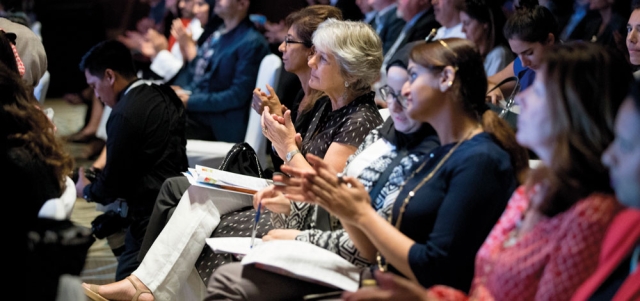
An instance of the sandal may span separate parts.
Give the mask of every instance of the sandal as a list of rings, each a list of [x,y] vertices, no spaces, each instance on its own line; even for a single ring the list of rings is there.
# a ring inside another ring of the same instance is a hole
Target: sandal
[[[98,292],[99,285],[91,284],[88,288],[83,285],[84,292],[86,296],[88,296],[91,300],[98,301],[109,301],[109,300],[101,296]]]
[[[144,293],[152,294],[153,295],[151,291],[147,289],[146,290],[142,290],[138,288],[138,287],[130,277],[129,275],[128,277],[126,277],[131,283],[135,289],[136,291],[132,299],[132,301],[138,301],[139,296]],[[95,300],[98,301],[102,301],[100,300]]]
[[[88,296],[91,300],[98,301],[110,301],[98,293],[99,289],[99,286],[94,284],[90,284],[88,288],[87,287],[83,285],[84,292],[86,296]],[[130,281],[136,291],[133,296],[132,301],[138,301],[140,295],[145,293],[152,294],[152,292],[151,291],[147,289],[143,290],[139,288],[133,280],[129,277],[125,278]]]

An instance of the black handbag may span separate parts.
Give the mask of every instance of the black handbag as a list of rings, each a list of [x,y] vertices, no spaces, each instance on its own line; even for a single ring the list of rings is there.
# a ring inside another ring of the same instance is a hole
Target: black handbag
[[[520,91],[520,87],[519,78],[515,76],[507,78],[503,80],[486,93],[489,93],[509,82],[515,81],[515,86],[509,97],[505,99],[506,103],[504,108],[493,104],[489,102],[487,104],[492,111],[496,112],[499,116],[501,118],[508,122],[511,127],[517,132],[517,122],[518,114],[512,111],[512,109],[515,104],[515,97]]]
[[[220,165],[218,169],[239,174],[256,177],[264,178],[264,171],[260,163],[257,155],[254,149],[246,142],[241,142],[235,144],[227,154]]]

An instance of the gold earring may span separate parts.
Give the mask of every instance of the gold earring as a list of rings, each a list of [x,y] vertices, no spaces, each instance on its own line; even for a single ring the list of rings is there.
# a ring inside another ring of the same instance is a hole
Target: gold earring
[[[452,81],[449,81],[448,83],[448,87],[451,87],[452,85]]]

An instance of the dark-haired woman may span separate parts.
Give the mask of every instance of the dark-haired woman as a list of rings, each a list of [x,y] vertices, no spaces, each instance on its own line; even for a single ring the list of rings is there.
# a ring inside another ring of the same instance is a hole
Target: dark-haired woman
[[[506,78],[516,76],[518,77],[521,90],[523,90],[530,86],[535,78],[536,72],[542,64],[542,57],[558,40],[559,31],[557,22],[555,17],[550,10],[543,6],[538,5],[534,6],[524,6],[520,7],[508,18],[504,27],[503,33],[509,44],[512,52],[518,57],[513,62],[503,69],[489,78],[489,89]],[[509,95],[515,87],[515,82],[509,82],[489,94],[492,103],[496,103],[504,97],[501,95]]]
[[[481,57],[472,43],[464,39],[454,38],[419,44],[410,53],[409,80],[403,87],[402,94],[406,99],[407,113],[410,118],[431,123],[443,145],[430,152],[427,160],[408,177],[392,206],[388,206],[389,221],[377,214],[363,185],[354,177],[336,177],[336,172],[328,163],[313,155],[306,155],[314,168],[313,172],[287,166],[282,167],[282,171],[303,179],[304,199],[300,197],[298,184],[278,176],[273,180],[289,183],[284,189],[288,197],[320,205],[339,218],[360,254],[373,264],[370,269],[385,269],[414,280],[426,287],[442,282],[467,292],[471,283],[475,253],[504,209],[509,196],[517,186],[517,174],[527,168],[526,151],[517,146],[513,132],[508,125],[485,106],[486,79]],[[264,286],[274,274],[249,267],[230,264],[217,269],[209,284],[210,295],[206,300],[218,300],[231,297],[251,299],[257,293],[267,299],[272,298],[274,289]],[[286,285],[303,285],[299,280]],[[260,283],[254,279],[266,279]]]
[[[466,0],[460,8],[460,19],[462,23],[462,32],[466,34],[466,38],[473,42],[476,46],[484,59],[484,68],[487,76],[491,76],[503,69],[511,62],[513,61],[514,57],[502,32],[506,20],[502,8],[494,3],[488,3],[484,0]]]

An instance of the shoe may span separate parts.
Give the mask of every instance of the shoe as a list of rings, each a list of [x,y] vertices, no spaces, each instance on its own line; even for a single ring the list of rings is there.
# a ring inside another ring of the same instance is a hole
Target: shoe
[[[98,301],[109,301],[109,300],[105,298],[98,293],[99,287],[98,285],[91,284],[88,289],[87,287],[83,285],[83,288],[86,296],[88,296],[91,300]],[[136,291],[133,296],[132,301],[138,301],[140,295],[145,293],[152,294],[150,290],[147,289],[145,290],[140,289],[133,280],[129,277],[125,278],[130,281]]]
[[[86,296],[95,301],[109,301],[109,300],[101,296],[98,292],[98,290],[99,286],[94,284],[90,284],[89,288],[88,288],[83,285],[83,289]]]
[[[80,131],[73,134],[63,137],[63,138],[66,142],[79,143],[87,143],[96,138],[95,134],[87,134],[81,131]]]

